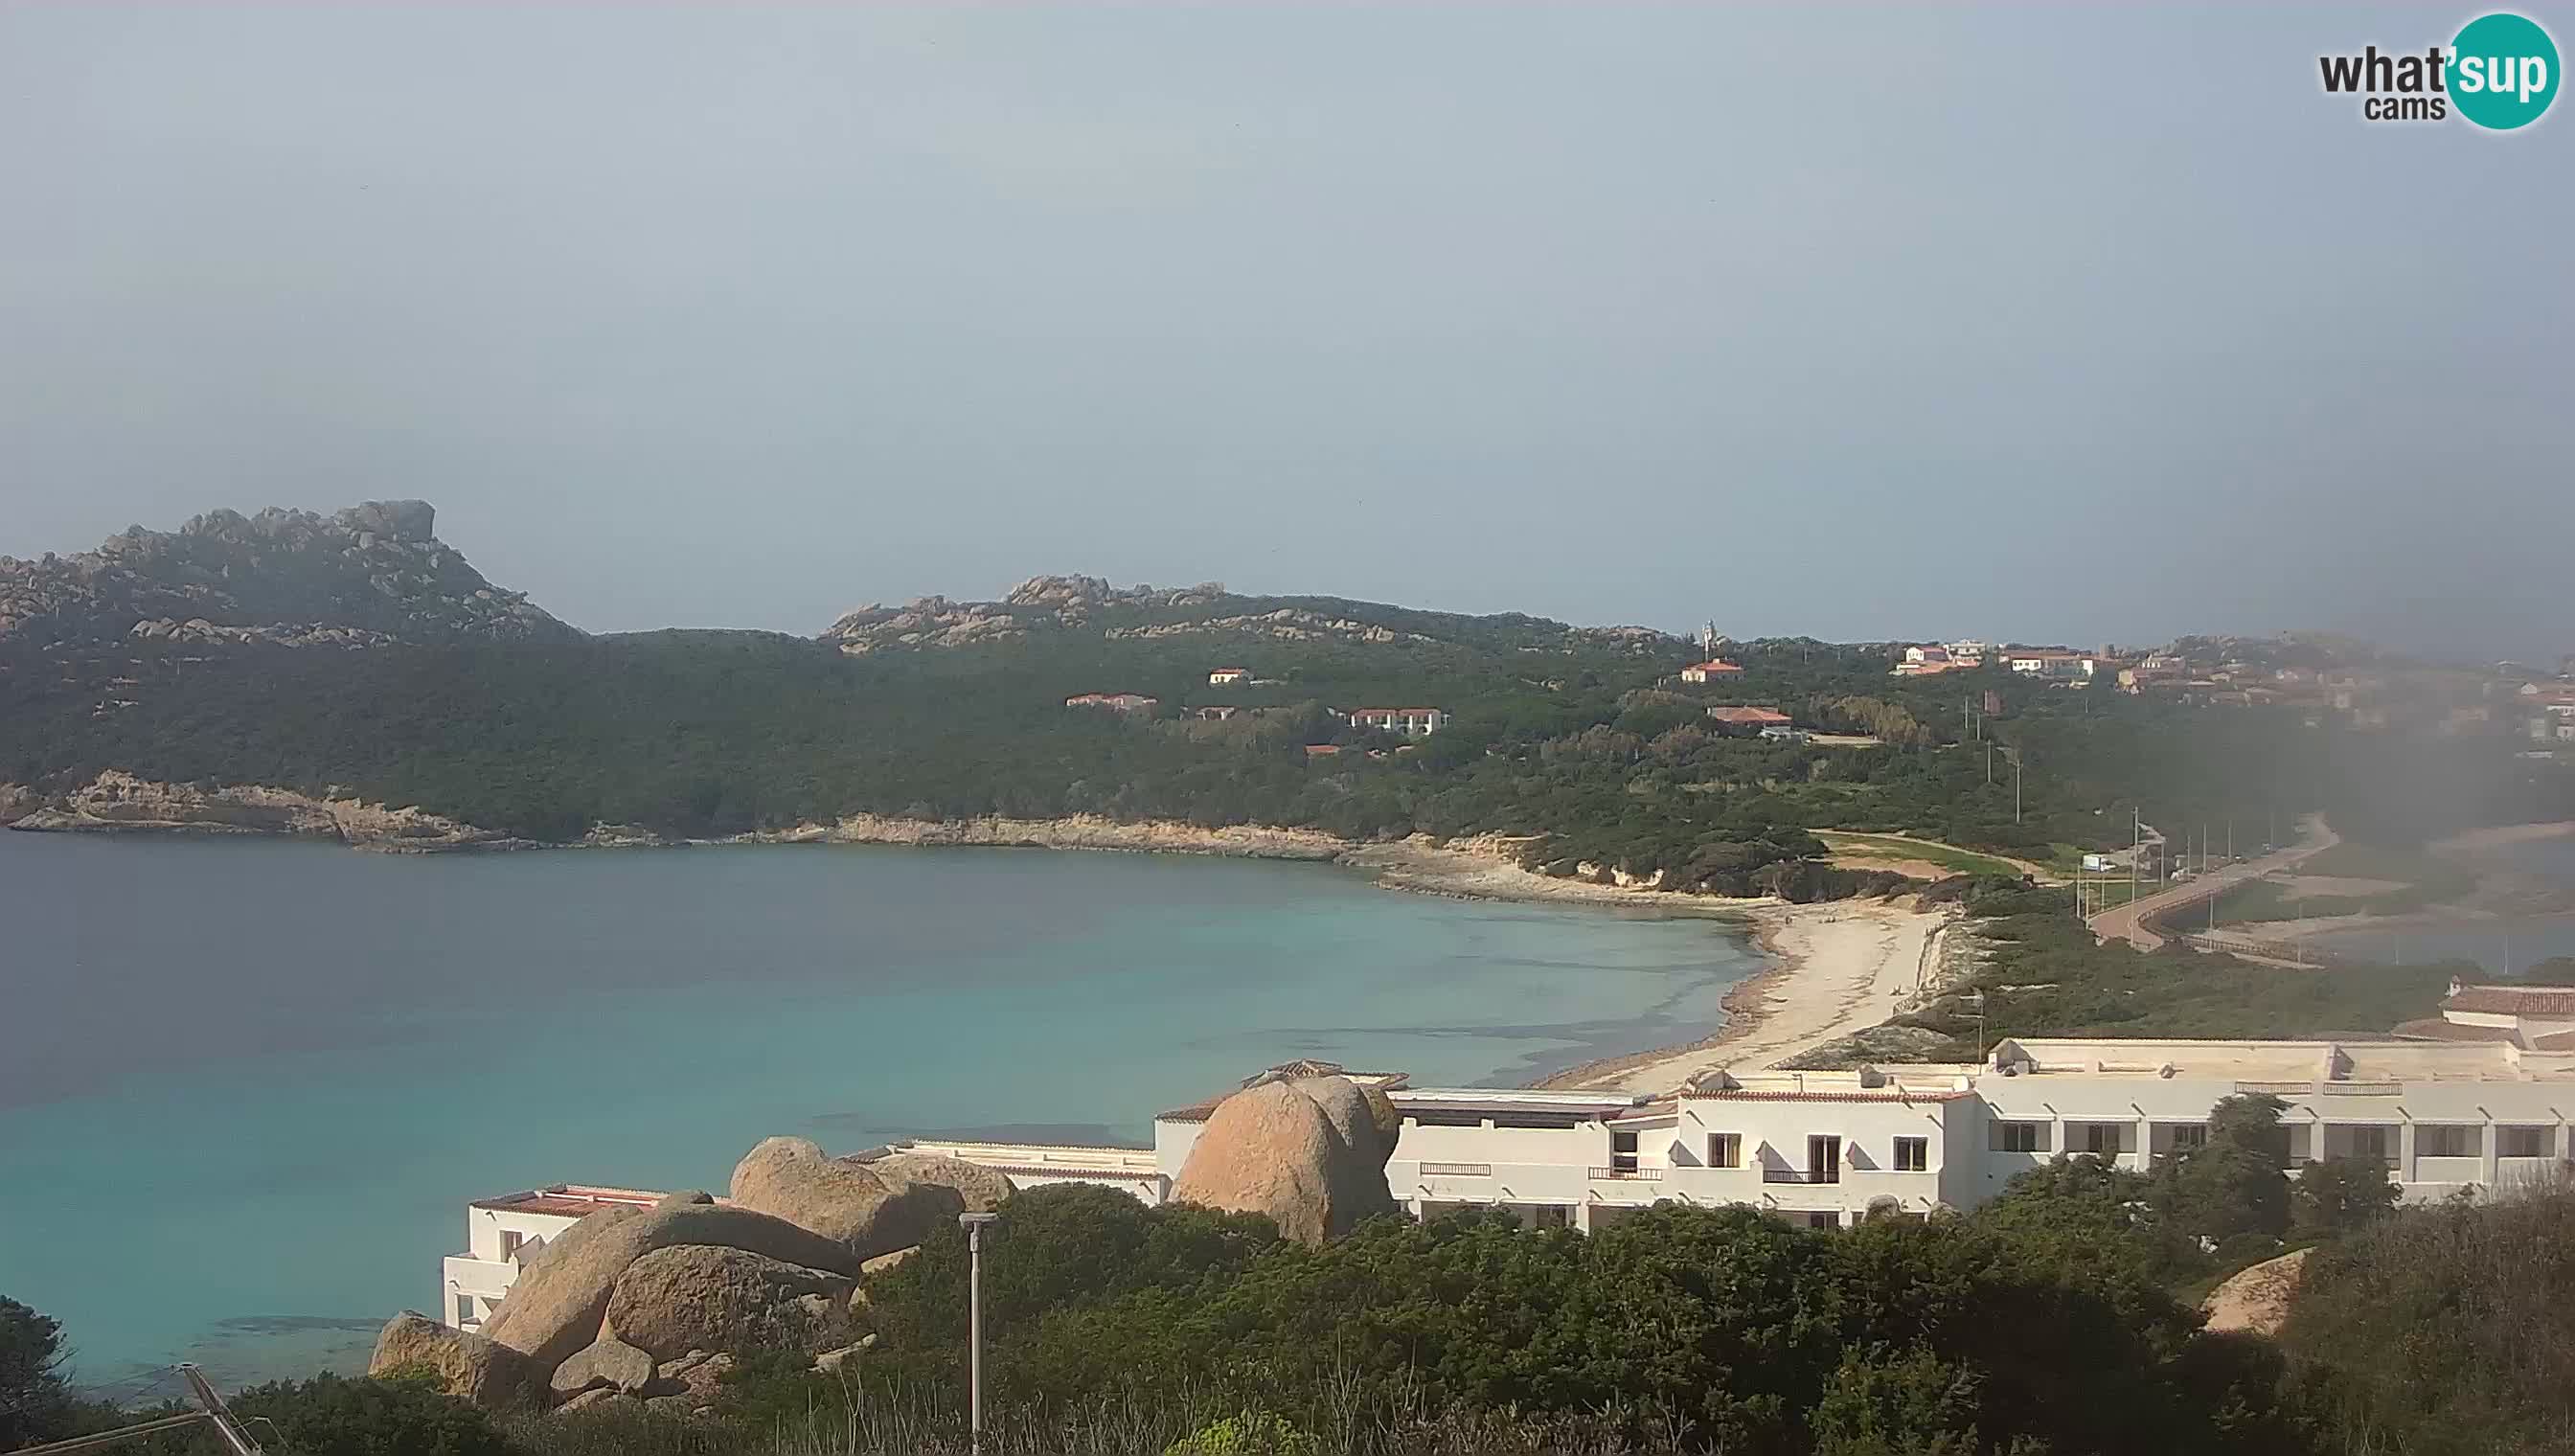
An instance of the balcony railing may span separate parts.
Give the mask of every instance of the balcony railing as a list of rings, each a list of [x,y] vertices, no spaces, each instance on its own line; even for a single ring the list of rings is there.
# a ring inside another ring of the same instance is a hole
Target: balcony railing
[[[1762,1181],[1769,1184],[1834,1184],[1840,1181],[1839,1169],[1795,1169],[1763,1168]]]
[[[1588,1169],[1588,1177],[1593,1180],[1624,1180],[1657,1181],[1662,1179],[1664,1171],[1661,1167],[1609,1167],[1593,1166]]]
[[[1457,1176],[1488,1177],[1492,1175],[1492,1165],[1488,1163],[1442,1162],[1425,1161],[1419,1164],[1419,1171],[1424,1176]]]

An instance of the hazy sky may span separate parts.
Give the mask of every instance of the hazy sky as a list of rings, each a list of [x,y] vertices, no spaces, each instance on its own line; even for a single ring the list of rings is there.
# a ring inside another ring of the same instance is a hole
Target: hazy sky
[[[1039,571],[1354,596],[1442,608],[1850,639],[1963,634],[2088,642],[2313,625],[2528,652],[2575,650],[2567,557],[2575,539],[2575,99],[2524,133],[2369,122],[2317,84],[2319,51],[2423,50],[2478,10],[1992,9],[1126,7],[167,6],[0,6],[0,552],[84,549],[131,522],[167,528],[198,511],[417,495],[485,572],[594,631],[685,624],[814,630],[864,600],[995,594]],[[2575,5],[2525,6],[2575,61]]]

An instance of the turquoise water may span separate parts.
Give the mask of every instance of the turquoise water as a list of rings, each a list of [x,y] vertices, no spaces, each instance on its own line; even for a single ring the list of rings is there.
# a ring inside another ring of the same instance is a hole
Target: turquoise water
[[[1147,1141],[1152,1115],[1295,1055],[1412,1072],[1422,1084],[1516,1083],[1581,1060],[1688,1039],[1721,1020],[1720,997],[1762,962],[1740,929],[1702,919],[1472,902],[1386,892],[1334,866],[1041,851],[816,846],[397,857],[286,841],[0,836],[0,1291],[64,1320],[84,1384],[157,1393],[160,1369],[185,1357],[232,1383],[362,1364],[377,1325],[399,1307],[436,1310],[439,1257],[458,1248],[468,1199],[558,1180],[721,1189],[736,1158],[763,1135],[802,1134],[844,1151],[911,1134]]]

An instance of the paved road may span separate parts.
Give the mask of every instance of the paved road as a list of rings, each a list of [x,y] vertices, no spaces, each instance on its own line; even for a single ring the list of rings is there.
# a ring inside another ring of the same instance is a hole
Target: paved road
[[[2163,943],[2164,938],[2145,928],[2141,921],[2156,914],[2195,904],[2247,880],[2291,867],[2340,841],[2320,815],[2310,815],[2301,821],[2301,837],[2296,843],[2259,858],[2214,869],[2203,875],[2087,917],[2087,923],[2099,939],[2124,938],[2141,950],[2153,950]]]

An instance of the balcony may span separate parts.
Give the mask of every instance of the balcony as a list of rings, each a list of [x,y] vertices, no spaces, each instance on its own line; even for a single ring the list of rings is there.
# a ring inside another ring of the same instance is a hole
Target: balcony
[[[1588,1178],[1597,1181],[1615,1180],[1622,1181],[1660,1181],[1664,1175],[1664,1169],[1656,1167],[1618,1166],[1609,1167],[1593,1166],[1587,1169]]]
[[[1789,1169],[1764,1167],[1762,1171],[1762,1181],[1766,1184],[1834,1184],[1841,1181],[1839,1169]]]
[[[1423,1161],[1418,1165],[1421,1176],[1490,1177],[1493,1173],[1493,1166],[1489,1163]]]

